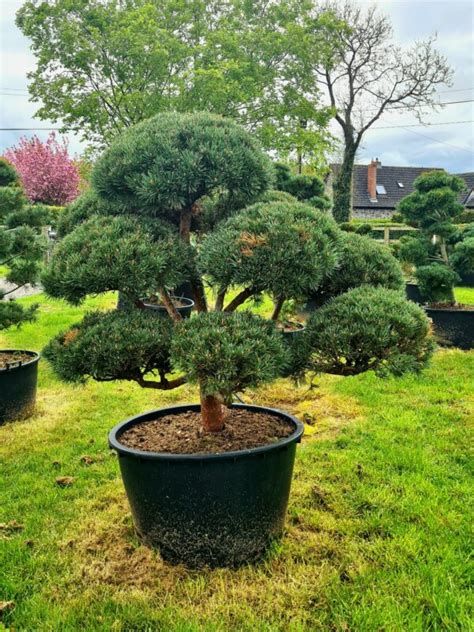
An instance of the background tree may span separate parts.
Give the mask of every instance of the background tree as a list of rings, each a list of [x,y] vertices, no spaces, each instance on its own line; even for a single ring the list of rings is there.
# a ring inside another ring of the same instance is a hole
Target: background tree
[[[36,135],[29,139],[25,137],[20,139],[18,146],[8,149],[5,153],[5,157],[14,165],[18,172],[27,197],[32,202],[37,202],[54,206],[63,206],[76,198],[79,192],[79,174],[77,166],[68,154],[68,144],[66,139],[58,141],[54,132],[52,132],[44,144]]]
[[[0,330],[32,319],[36,310],[35,306],[25,308],[15,301],[9,299],[9,294],[28,283],[35,283],[39,274],[41,261],[44,250],[44,245],[34,221],[33,227],[28,225],[27,220],[33,218],[32,214],[24,214],[26,199],[23,192],[18,175],[12,165],[3,158],[0,158],[0,265],[7,267],[6,281],[12,285],[8,290],[0,288]]]
[[[315,80],[306,70],[304,41],[306,4],[295,0],[278,0],[263,3],[243,2],[239,0],[131,0],[125,3],[114,0],[90,0],[78,3],[62,0],[51,3],[28,0],[18,12],[17,25],[30,40],[38,62],[36,70],[30,74],[30,91],[34,100],[42,104],[37,113],[39,118],[61,122],[64,130],[79,132],[87,140],[102,146],[109,143],[118,132],[157,113],[170,110],[187,111],[205,110],[231,117],[259,136],[264,146],[275,149],[286,155],[300,145],[315,156],[320,156],[327,147],[329,138],[326,129],[331,113],[329,108],[321,106]],[[312,22],[321,43],[324,21],[327,40],[328,19]],[[319,54],[320,43],[311,49],[312,58]],[[306,122],[303,134],[300,122],[303,118]]]
[[[348,27],[331,33],[335,46],[326,49],[327,55],[322,65],[319,58],[314,58],[313,71],[320,84],[325,87],[329,101],[335,110],[335,118],[343,133],[344,151],[342,163],[334,181],[334,217],[340,222],[349,220],[351,208],[351,188],[354,160],[364,134],[385,112],[401,107],[421,115],[423,106],[436,106],[435,90],[438,85],[450,84],[452,72],[445,58],[434,48],[435,38],[415,42],[411,47],[404,49],[394,43],[392,25],[387,17],[379,13],[375,5],[365,10],[350,0],[343,4],[332,2],[325,5],[325,9],[334,13]]]
[[[470,236],[469,230],[461,233],[454,222],[464,209],[458,200],[459,193],[465,188],[465,181],[440,170],[423,174],[415,180],[413,192],[401,200],[397,208],[406,220],[419,228],[418,234],[402,238],[399,254],[401,259],[416,266],[415,274],[423,297],[430,302],[455,303],[454,286],[459,279],[459,273],[474,273],[474,241]]]

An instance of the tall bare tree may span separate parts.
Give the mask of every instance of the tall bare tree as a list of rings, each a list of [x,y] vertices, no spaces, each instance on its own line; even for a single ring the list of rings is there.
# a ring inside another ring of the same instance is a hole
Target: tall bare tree
[[[332,33],[332,42],[337,41],[336,47],[329,48],[324,63],[313,68],[320,83],[325,86],[329,100],[336,112],[335,118],[342,129],[344,144],[343,160],[334,183],[334,216],[340,222],[350,219],[351,203],[351,185],[355,156],[366,131],[387,111],[402,107],[414,112],[420,117],[424,106],[437,106],[435,89],[439,84],[451,84],[452,71],[446,60],[434,47],[435,36],[423,41],[415,41],[412,46],[404,49],[393,42],[393,27],[388,17],[379,13],[375,6],[364,10],[349,0],[343,4],[332,1],[324,6],[348,27]]]

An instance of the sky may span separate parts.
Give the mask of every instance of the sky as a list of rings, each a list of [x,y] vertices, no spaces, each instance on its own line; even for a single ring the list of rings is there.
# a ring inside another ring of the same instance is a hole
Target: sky
[[[437,47],[447,58],[454,71],[454,85],[439,89],[439,101],[463,101],[448,105],[436,112],[427,110],[421,127],[417,118],[407,112],[385,114],[365,136],[356,161],[363,164],[377,156],[384,165],[442,167],[454,174],[474,170],[474,3],[469,0],[377,0],[374,4],[391,17],[396,41],[404,46],[437,33]],[[17,142],[21,136],[35,134],[44,139],[48,136],[48,131],[7,131],[2,128],[47,128],[55,125],[33,118],[38,105],[29,102],[27,73],[35,68],[35,59],[29,48],[29,42],[15,26],[15,13],[24,0],[0,0],[0,129],[0,152]],[[80,154],[84,147],[75,135],[67,134],[71,153]],[[331,129],[338,134],[338,128],[335,124]]]

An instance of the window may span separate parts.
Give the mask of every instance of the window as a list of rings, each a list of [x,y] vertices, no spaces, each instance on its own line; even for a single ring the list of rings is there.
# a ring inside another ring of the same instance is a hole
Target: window
[[[400,182],[397,182],[399,188],[404,188],[404,183]]]
[[[474,188],[469,194],[466,200],[465,204],[469,203],[473,201],[474,201]]]
[[[386,194],[386,190],[384,185],[376,185],[376,190],[377,194],[381,195],[385,195]]]

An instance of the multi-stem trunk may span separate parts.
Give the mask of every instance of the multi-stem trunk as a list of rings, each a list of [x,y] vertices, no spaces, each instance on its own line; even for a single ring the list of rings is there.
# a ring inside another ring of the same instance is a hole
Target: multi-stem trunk
[[[222,399],[217,396],[204,394],[202,387],[200,392],[201,408],[201,412],[203,427],[206,432],[219,432],[223,430],[225,417],[227,412],[226,406],[222,403]]]
[[[333,187],[333,215],[338,223],[346,222],[350,220],[352,203],[352,182],[354,163],[357,147],[356,143],[348,137],[345,141],[343,160],[338,173],[335,179]]]

